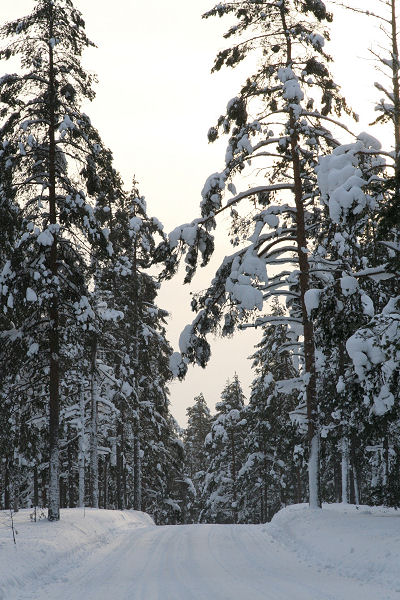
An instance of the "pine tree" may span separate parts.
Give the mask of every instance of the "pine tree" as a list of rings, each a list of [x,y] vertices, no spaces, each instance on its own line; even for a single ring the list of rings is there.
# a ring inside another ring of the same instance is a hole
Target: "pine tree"
[[[237,21],[225,34],[226,38],[236,38],[237,43],[219,53],[213,69],[218,70],[224,65],[234,67],[251,54],[259,59],[259,70],[249,77],[237,96],[228,103],[226,112],[209,132],[209,140],[214,141],[221,134],[230,134],[224,169],[208,178],[202,192],[202,218],[174,230],[170,243],[177,256],[187,244],[190,249],[186,260],[189,279],[193,272],[196,255],[201,252],[206,261],[213,243],[206,237],[214,226],[216,215],[230,209],[232,218],[232,241],[237,251],[225,259],[206,293],[195,298],[192,304],[197,316],[183,337],[181,349],[184,359],[178,367],[184,370],[187,359],[204,366],[210,354],[206,336],[209,331],[217,331],[221,323],[223,334],[232,334],[239,321],[247,319],[257,310],[263,311],[264,301],[275,294],[287,294],[286,288],[297,280],[297,294],[299,301],[295,313],[288,316],[292,324],[302,328],[308,433],[309,481],[310,506],[320,506],[319,479],[319,426],[315,363],[315,344],[313,324],[306,307],[305,297],[312,284],[312,231],[316,221],[314,210],[318,189],[315,170],[319,156],[338,144],[326,126],[342,127],[335,117],[343,111],[350,112],[331,76],[327,65],[330,59],[324,49],[324,40],[330,36],[323,28],[332,18],[321,1],[285,0],[275,4],[239,2],[220,3],[207,13],[205,17],[230,15]],[[251,164],[257,165],[261,181],[238,193],[233,180]],[[250,199],[254,205],[246,218],[240,215],[236,207]],[[263,325],[276,317],[266,316],[254,320],[253,324]],[[272,266],[288,265],[285,271],[269,273]],[[223,202],[227,189],[234,195]]]
[[[63,361],[61,339],[67,316],[77,315],[78,320],[84,321],[89,316],[87,281],[84,276],[88,267],[82,243],[102,245],[103,252],[111,253],[106,231],[102,230],[102,213],[96,210],[97,172],[110,158],[88,116],[80,111],[82,100],[93,98],[92,77],[81,68],[80,59],[83,50],[92,44],[85,34],[83,19],[70,0],[38,0],[31,15],[3,25],[0,36],[10,40],[0,52],[0,59],[20,58],[22,70],[20,74],[7,75],[1,78],[0,113],[3,123],[1,134],[3,150],[0,160],[0,170],[2,174],[2,194],[9,195],[21,208],[21,226],[1,275],[2,297],[22,336],[22,345],[32,358],[38,353],[43,358],[42,371],[48,382],[49,454],[49,520],[57,520],[59,516],[59,442],[60,380]]]

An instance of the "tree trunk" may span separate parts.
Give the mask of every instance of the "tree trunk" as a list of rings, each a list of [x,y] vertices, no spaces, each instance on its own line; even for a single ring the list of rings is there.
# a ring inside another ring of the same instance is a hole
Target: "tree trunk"
[[[296,469],[297,489],[297,503],[302,503],[302,488],[301,473],[301,469],[299,465],[298,465]]]
[[[68,431],[70,435],[68,436],[67,459],[68,469],[67,478],[68,500],[68,507],[71,508],[75,506],[74,497],[74,473],[72,451],[71,438],[72,438],[69,426]]]
[[[348,484],[349,478],[349,455],[348,440],[346,436],[343,436],[341,443],[341,488],[342,492],[341,496],[341,500],[343,504],[349,504],[349,488]]]
[[[93,333],[92,344],[91,367],[90,396],[91,398],[91,418],[90,441],[90,498],[92,508],[99,508],[99,503],[98,469],[98,448],[97,429],[98,425],[97,404],[98,395],[97,386],[97,335]]]
[[[290,151],[293,169],[294,195],[296,210],[296,241],[300,275],[300,297],[304,336],[304,353],[305,371],[307,379],[306,384],[306,395],[309,451],[309,462],[308,466],[309,482],[309,503],[311,508],[321,508],[320,487],[320,462],[319,455],[320,447],[316,381],[314,335],[313,324],[307,312],[305,301],[305,295],[309,288],[309,264],[307,254],[307,241],[303,200],[303,190],[300,161],[298,149],[299,138],[296,126],[296,119],[294,109],[289,106],[290,144]],[[292,45],[291,36],[286,23],[285,6],[283,1],[280,6],[281,19],[286,40],[287,52],[287,67],[292,65]]]
[[[39,496],[38,475],[38,471],[37,464],[34,465],[33,474],[33,503],[34,507],[38,507],[39,503]]]
[[[133,258],[134,288],[135,298],[134,333],[134,352],[133,361],[135,366],[134,383],[135,407],[137,415],[134,430],[134,510],[142,510],[142,484],[141,461],[140,426],[141,419],[140,408],[139,375],[139,341],[138,332],[139,322],[138,305],[139,301],[138,280],[137,251],[137,240],[135,239]]]
[[[85,400],[83,386],[80,384],[79,391],[80,412],[79,425],[79,432],[78,477],[79,481],[78,486],[78,507],[84,507],[85,499]]]
[[[358,505],[360,504],[360,495],[359,480],[357,468],[357,464],[356,455],[354,447],[354,442],[352,442],[350,451],[351,453],[351,459],[353,476],[354,488],[354,496],[355,504]]]
[[[138,425],[135,432],[134,441],[134,510],[142,510],[142,492],[141,469],[141,451],[139,433],[139,427]]]
[[[108,456],[107,454],[104,458],[103,473],[103,508],[107,510],[108,502]]]
[[[60,491],[60,507],[62,508],[66,508],[66,482],[65,478],[62,474],[60,477],[59,487]]]
[[[385,496],[386,494],[386,489],[388,484],[389,474],[389,442],[387,433],[385,433],[383,440],[383,463],[384,461],[383,470],[383,482],[382,480],[384,491]]]
[[[394,123],[395,145],[395,176],[396,182],[395,193],[395,197],[398,197],[400,193],[400,100],[399,77],[399,57],[397,39],[397,29],[395,0],[391,0],[391,24],[392,58],[391,64],[392,66],[393,103],[394,109]]]
[[[117,474],[117,507],[119,511],[124,509],[123,479],[123,470],[124,466],[123,449],[123,431],[122,414],[118,420],[117,431]]]
[[[41,506],[44,507],[47,505],[47,490],[48,488],[46,478],[47,474],[47,470],[43,469],[41,472]]]
[[[9,462],[7,458],[6,461],[5,467],[4,486],[4,509],[9,511],[10,507],[10,479],[9,466]]]
[[[56,285],[54,285],[53,294],[51,301],[49,312],[50,321],[49,340],[50,366],[49,381],[49,480],[48,505],[48,521],[56,521],[60,519],[59,468],[59,316],[58,301]],[[57,240],[56,225],[57,221],[56,206],[56,149],[55,138],[56,118],[55,114],[56,108],[56,96],[54,66],[53,44],[49,41],[48,45],[49,55],[49,107],[49,162],[48,166],[49,178],[49,224],[54,226],[51,232],[53,236],[53,242],[50,249],[49,268],[55,283],[58,275],[57,254]],[[51,8],[49,39],[53,40],[53,9]]]
[[[318,432],[315,433],[311,441],[311,446],[308,466],[309,482],[309,502],[310,508],[321,508],[320,490],[319,471],[319,445],[320,441]]]

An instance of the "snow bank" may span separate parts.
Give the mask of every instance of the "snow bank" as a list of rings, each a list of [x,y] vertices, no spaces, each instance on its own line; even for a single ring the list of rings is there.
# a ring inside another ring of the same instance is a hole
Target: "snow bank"
[[[333,504],[323,506],[323,510],[310,510],[307,505],[295,505],[282,510],[276,514],[271,523],[266,527],[274,539],[296,553],[302,560],[329,570],[337,574],[367,583],[379,584],[400,593],[399,549],[400,545],[400,511],[390,508]]]
[[[82,561],[96,548],[105,544],[111,543],[123,533],[139,528],[155,526],[149,515],[135,511],[121,511],[86,509],[62,509],[60,522],[50,523],[44,518],[32,523],[30,517],[33,509],[24,509],[14,515],[14,525],[17,532],[15,546],[13,541],[9,511],[0,511],[0,600],[18,600],[18,590],[36,580],[45,580],[47,571],[51,568],[60,572],[60,576],[66,571],[70,563],[76,564],[81,554]]]

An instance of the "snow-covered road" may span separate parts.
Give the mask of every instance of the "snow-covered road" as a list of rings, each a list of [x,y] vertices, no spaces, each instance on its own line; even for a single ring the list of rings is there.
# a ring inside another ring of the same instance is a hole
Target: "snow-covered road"
[[[400,592],[383,587],[374,581],[367,583],[341,575],[334,568],[318,567],[309,560],[302,560],[297,553],[283,545],[284,541],[275,528],[261,525],[193,525],[156,527],[150,524],[141,527],[122,530],[110,539],[90,544],[86,548],[69,553],[36,577],[28,577],[18,589],[9,589],[5,600],[400,600]]]

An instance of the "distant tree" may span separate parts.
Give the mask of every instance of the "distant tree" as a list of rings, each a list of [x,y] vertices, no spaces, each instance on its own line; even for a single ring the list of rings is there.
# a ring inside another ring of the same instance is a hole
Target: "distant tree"
[[[240,519],[239,508],[241,504],[239,494],[238,474],[243,462],[244,454],[244,427],[245,423],[243,419],[244,397],[237,374],[232,381],[228,381],[221,395],[221,400],[216,406],[217,412],[213,419],[210,432],[205,439],[206,457],[208,467],[204,479],[202,494],[202,509],[199,518],[200,522],[229,523],[238,523]]]
[[[209,409],[202,393],[194,398],[194,404],[187,408],[188,425],[184,432],[185,458],[185,464],[187,475],[193,483],[195,496],[192,499],[190,506],[190,518],[191,522],[197,522],[201,508],[199,503],[201,491],[201,486],[208,467],[207,460],[207,453],[205,447],[205,441],[206,437],[210,432],[212,419]]]

